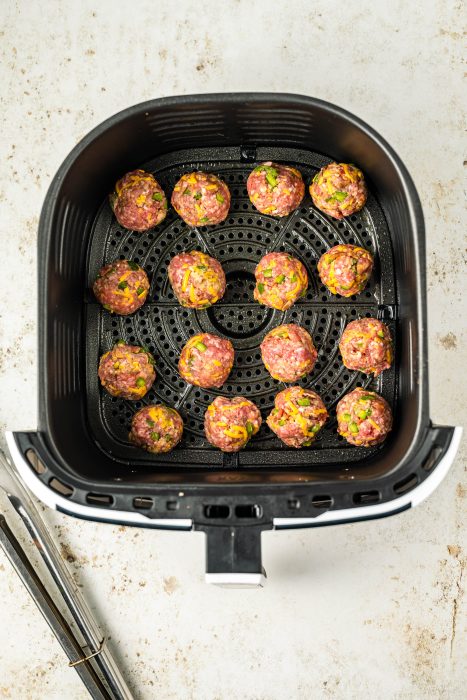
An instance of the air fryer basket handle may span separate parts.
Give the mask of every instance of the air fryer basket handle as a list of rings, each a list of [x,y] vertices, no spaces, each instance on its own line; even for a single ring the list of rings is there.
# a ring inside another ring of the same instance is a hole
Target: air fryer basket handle
[[[238,518],[235,509],[228,509],[228,521],[216,522],[215,514],[208,514],[205,509],[197,509],[195,518],[149,518],[141,513],[127,510],[124,503],[122,508],[97,508],[78,501],[73,497],[66,498],[58,494],[50,488],[49,481],[54,472],[41,448],[41,444],[37,433],[15,433],[7,432],[6,437],[11,458],[24,482],[36,496],[52,508],[77,517],[112,523],[164,529],[204,531],[206,535],[206,582],[231,587],[264,586],[266,578],[261,559],[261,534],[263,530],[317,527],[369,519],[385,517],[419,504],[435,490],[450,469],[458,450],[462,432],[461,427],[432,426],[427,433],[423,460],[408,466],[405,473],[417,473],[419,480],[418,485],[394,498],[394,485],[400,477],[396,476],[388,486],[391,490],[389,497],[382,502],[354,507],[330,508],[323,512],[292,517],[276,511],[275,506],[260,510],[256,522],[244,523],[245,518]],[[26,455],[30,447],[39,458],[44,458],[44,473],[40,475],[33,469]]]
[[[272,523],[264,523],[260,525],[240,526],[225,526],[195,525],[195,529],[201,530],[206,533],[206,582],[227,587],[259,587],[264,586],[266,579],[266,573],[262,566],[261,555],[261,531],[272,528]]]

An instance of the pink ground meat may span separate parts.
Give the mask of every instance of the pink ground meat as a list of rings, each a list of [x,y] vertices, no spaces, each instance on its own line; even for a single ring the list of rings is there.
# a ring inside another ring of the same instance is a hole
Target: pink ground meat
[[[190,226],[206,226],[218,224],[225,220],[229,211],[231,198],[228,186],[214,174],[198,171],[183,175],[174,187],[171,200],[172,205],[181,218]]]
[[[136,262],[125,260],[118,260],[101,268],[92,289],[96,297],[106,310],[121,315],[131,314],[142,306],[146,300],[150,284],[146,273]]]
[[[372,373],[376,376],[391,366],[393,357],[391,335],[387,326],[380,320],[373,318],[362,318],[351,322],[347,325],[340,340],[339,347],[344,364],[347,368],[368,374]]]
[[[183,432],[183,420],[176,410],[161,404],[144,407],[133,416],[129,438],[130,442],[139,447],[151,453],[163,453],[171,451],[181,440]]]
[[[115,192],[110,198],[110,202],[118,222],[125,228],[140,232],[146,231],[162,222],[165,218],[167,213],[167,200],[164,192],[153,175],[142,170],[136,170],[128,173],[116,183]]]
[[[295,324],[285,324],[274,329],[266,335],[260,346],[263,363],[274,379],[285,382],[293,382],[313,370],[317,357],[317,352],[310,334],[303,328]]]
[[[254,169],[250,174],[247,181],[247,189],[249,197],[254,206],[262,213],[280,217],[288,215],[299,206],[304,196],[305,186],[300,172],[292,167],[271,162],[265,162]]]
[[[234,360],[234,350],[231,341],[209,333],[200,333],[190,338],[183,348],[179,360],[179,372],[183,379],[189,383],[206,388],[218,388],[224,384],[232,368]]]
[[[384,441],[392,426],[392,412],[386,400],[374,392],[361,388],[357,388],[343,397],[338,403],[337,408],[338,431],[352,445],[366,447],[379,444]]]
[[[370,252],[358,246],[341,244],[333,247],[322,255],[318,263],[318,271],[322,282],[332,293],[347,297],[360,293],[365,287],[371,275],[374,261]]]
[[[254,299],[263,305],[281,310],[285,310],[291,307],[297,299],[306,293],[308,286],[308,277],[306,269],[300,260],[282,252],[273,252],[265,255],[259,262],[255,270],[256,284],[254,292]]]
[[[138,346],[127,345],[122,341],[115,345],[113,349],[102,355],[100,360],[98,373],[100,381],[107,392],[114,396],[130,400],[136,400],[142,398],[151,387],[156,377],[154,358],[149,352]]]
[[[257,433],[260,428],[262,421],[261,415],[254,403],[242,397],[235,397],[231,399],[224,397],[217,397],[207,409],[204,423],[206,437],[211,444],[225,452],[234,452],[244,448],[253,435]]]
[[[341,219],[359,211],[365,204],[367,197],[367,190],[362,171],[350,164],[337,163],[333,162],[322,168],[314,177],[310,185],[309,189],[314,205],[323,212],[337,219]]]
[[[318,394],[310,389],[304,389],[298,385],[282,390],[275,398],[275,407],[267,418],[267,423],[271,429],[286,445],[296,448],[306,447],[311,445],[328,418],[328,413],[324,404]]]
[[[193,308],[206,308],[217,302],[224,294],[226,286],[225,274],[221,265],[217,260],[200,251],[183,252],[171,259],[168,269],[168,274],[170,283],[178,300],[182,306]]]

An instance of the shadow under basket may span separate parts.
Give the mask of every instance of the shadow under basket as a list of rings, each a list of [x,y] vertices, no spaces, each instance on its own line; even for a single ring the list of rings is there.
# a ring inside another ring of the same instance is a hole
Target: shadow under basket
[[[71,152],[55,176],[44,203],[39,228],[39,423],[37,432],[9,435],[10,452],[31,488],[51,506],[81,517],[142,526],[205,530],[207,534],[208,572],[222,583],[224,574],[261,576],[260,534],[263,529],[320,525],[386,515],[410,507],[415,495],[452,452],[454,428],[431,426],[428,403],[424,223],[418,195],[404,166],[389,145],[365,123],[338,107],[313,98],[282,94],[221,94],[158,99],[132,107],[99,125]],[[300,384],[318,391],[331,415],[312,448],[295,450],[280,443],[264,422],[282,385],[271,378],[260,360],[259,345],[267,332],[281,323],[302,324],[312,335],[319,352],[316,367]],[[163,224],[142,234],[120,228],[107,201],[117,179],[137,167],[153,172],[168,196],[181,174],[196,169],[216,173],[229,184],[233,202],[227,218],[220,226],[189,228],[171,208]],[[246,180],[254,165],[267,159],[293,165],[301,171],[307,186],[316,172],[331,160],[356,163],[364,172],[369,190],[367,205],[358,213],[338,222],[315,209],[308,194],[297,211],[281,220],[258,212],[247,199]],[[201,312],[179,306],[167,280],[168,261],[181,250],[202,249],[222,262],[227,278],[226,296],[214,306]],[[101,390],[97,374],[98,359],[119,339],[148,347],[156,358],[158,378],[142,401],[130,402],[111,397]],[[335,406],[341,397],[359,385],[384,395],[393,410],[394,427],[384,444],[366,449],[349,446],[336,432]],[[338,352],[339,337],[349,320],[373,315],[387,322],[394,340],[396,362],[376,379],[345,369]],[[261,430],[242,452],[225,454],[208,445],[203,432],[204,411],[216,396],[245,396],[255,402],[264,416]],[[177,372],[178,355],[186,340],[196,332],[211,332],[230,338],[237,354],[233,371],[221,390],[206,390],[184,384]],[[272,251],[287,251],[304,262],[310,278],[309,292],[285,313],[260,306],[253,299],[254,269],[261,256]],[[146,305],[129,317],[111,316],[94,299],[91,288],[100,266],[118,258],[132,259],[145,268],[152,284]],[[364,293],[347,299],[331,294],[320,282],[315,266],[322,252],[339,243],[360,244],[375,256],[375,270]],[[133,413],[144,405],[161,401],[179,410],[185,422],[184,440],[170,453],[152,456],[130,445],[127,437]]]

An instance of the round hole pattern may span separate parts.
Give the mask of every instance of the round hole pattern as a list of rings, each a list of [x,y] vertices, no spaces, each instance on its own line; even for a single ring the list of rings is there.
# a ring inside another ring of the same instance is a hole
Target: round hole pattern
[[[336,432],[335,407],[339,399],[358,385],[376,389],[393,404],[395,391],[395,374],[392,368],[376,380],[348,370],[343,366],[338,349],[339,339],[347,323],[355,318],[377,314],[379,306],[388,302],[391,290],[389,268],[382,279],[379,258],[380,231],[374,220],[382,217],[375,199],[361,212],[343,221],[333,221],[315,209],[307,197],[300,209],[284,219],[276,219],[258,213],[247,198],[245,183],[252,166],[238,163],[193,163],[193,167],[217,173],[230,185],[233,205],[226,221],[215,227],[189,228],[170,208],[164,224],[141,235],[120,229],[105,201],[97,216],[91,254],[90,280],[100,266],[117,258],[130,258],[143,266],[152,282],[147,303],[131,317],[114,317],[93,304],[93,328],[88,328],[87,366],[89,393],[88,406],[94,429],[103,443],[111,444],[112,452],[123,457],[135,454],[126,441],[132,414],[144,405],[163,402],[178,409],[186,423],[181,447],[209,453],[214,450],[205,440],[203,428],[204,411],[217,395],[233,396],[243,395],[255,402],[261,410],[264,422],[259,433],[248,445],[250,451],[277,450],[286,465],[293,463],[294,451],[283,447],[267,426],[265,420],[274,403],[274,396],[286,386],[272,379],[262,363],[258,347],[265,334],[279,324],[293,322],[304,326],[312,335],[319,352],[315,370],[297,383],[320,394],[330,413],[330,419],[316,441],[315,452],[342,450],[346,445]],[[133,403],[108,396],[98,387],[97,366],[98,357],[119,339],[147,347],[156,357],[157,380],[143,400]],[[167,279],[167,267],[172,257],[182,250],[202,249],[222,262],[227,278],[226,294],[220,302],[206,310],[197,311],[183,308],[177,303]],[[230,338],[235,348],[235,363],[228,381],[220,390],[210,391],[188,385],[178,376],[177,365],[181,348],[190,336],[200,332],[211,332]],[[266,252],[283,250],[299,258],[309,271],[308,293],[285,313],[258,305],[253,298],[255,265]],[[316,269],[318,258],[332,245],[353,242],[375,253],[375,271],[365,292],[357,297],[346,299],[333,295],[321,284]],[[180,166],[169,166],[158,170],[156,175],[168,195],[180,175]],[[343,450],[345,462],[359,458],[359,451],[351,448]],[[308,183],[317,168],[298,165]],[[142,453],[137,458],[155,464],[161,457]],[[390,322],[391,333],[395,335],[395,322]]]

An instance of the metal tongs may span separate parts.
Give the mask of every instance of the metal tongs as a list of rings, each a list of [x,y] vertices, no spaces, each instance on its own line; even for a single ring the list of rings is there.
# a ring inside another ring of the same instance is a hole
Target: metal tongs
[[[75,669],[94,700],[133,700],[133,696],[129,690],[106,644],[105,636],[100,631],[88,607],[60,555],[36,506],[14,467],[0,451],[0,487],[20,517],[47,568],[70,617],[70,622],[65,618],[22,547],[8,525],[4,515],[0,514],[0,542],[7,556],[67,655],[69,660],[69,665]],[[79,634],[72,629],[72,619]]]

